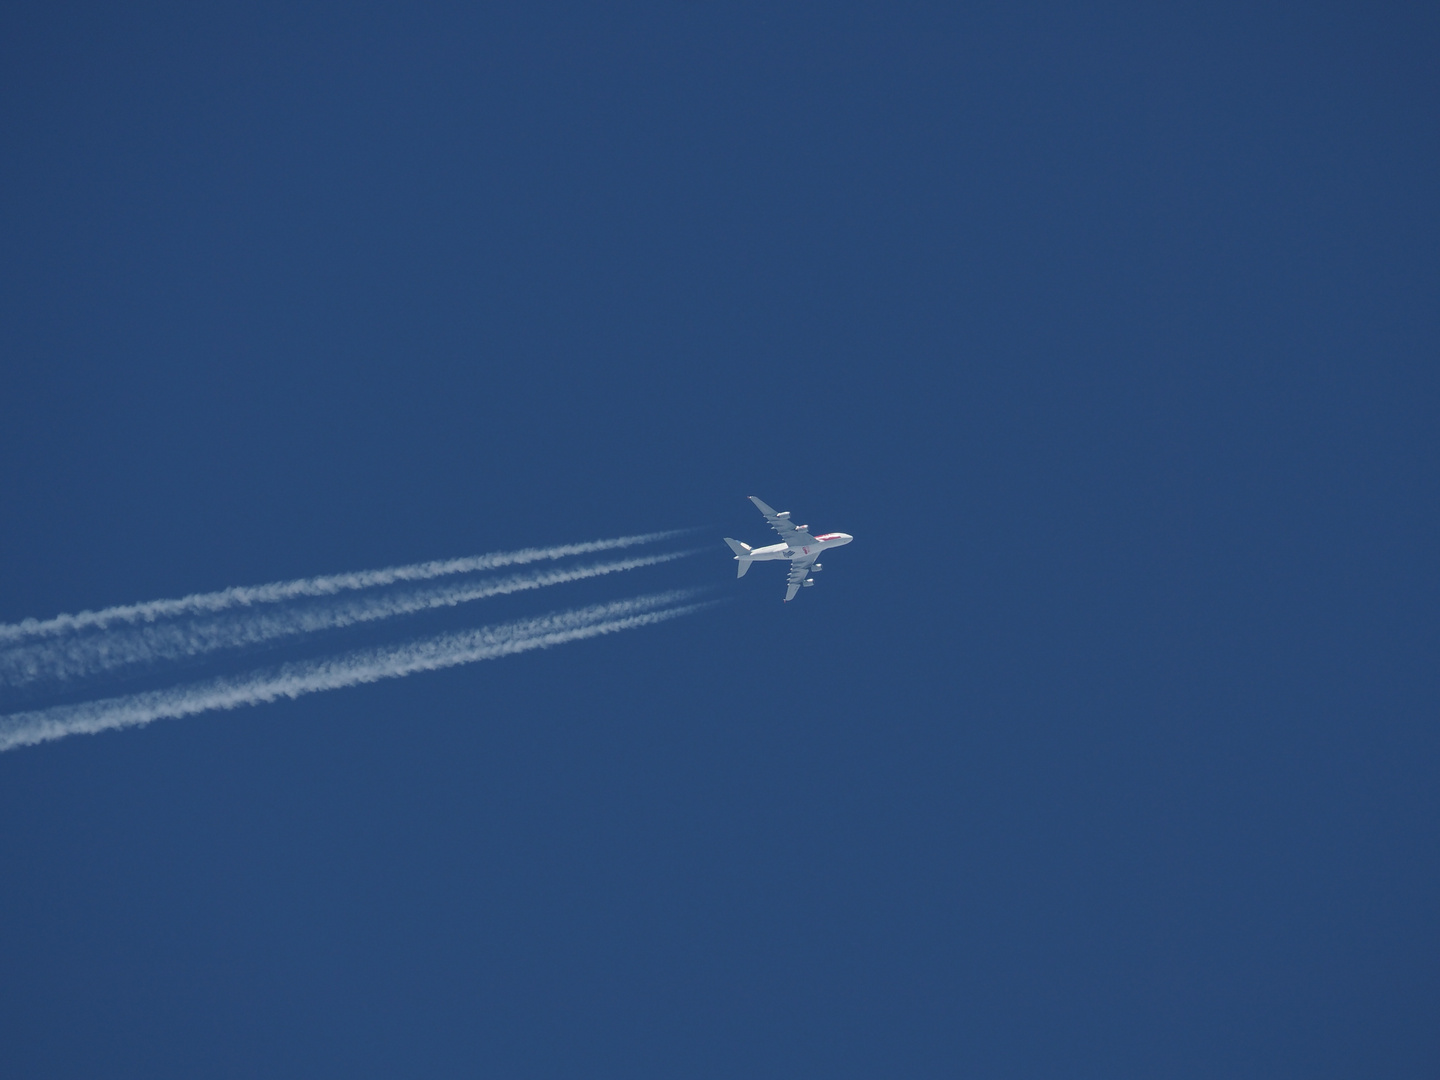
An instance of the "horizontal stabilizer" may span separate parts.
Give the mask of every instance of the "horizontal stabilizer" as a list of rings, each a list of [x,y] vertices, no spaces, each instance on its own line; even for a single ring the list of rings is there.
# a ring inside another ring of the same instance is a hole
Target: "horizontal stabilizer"
[[[734,558],[738,561],[737,578],[744,576],[750,567],[752,560],[750,556],[752,548],[748,545],[726,536],[725,542],[735,554]]]

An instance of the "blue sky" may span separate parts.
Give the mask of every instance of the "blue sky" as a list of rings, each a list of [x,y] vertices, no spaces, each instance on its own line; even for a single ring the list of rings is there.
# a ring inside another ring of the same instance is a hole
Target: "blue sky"
[[[1434,1076],[1440,983],[1437,685],[1437,19],[1418,5],[1039,5],[608,6],[10,5],[0,17],[0,622],[324,574],[692,526],[714,554],[468,606],[395,635],[472,627],[665,589],[710,589],[726,603],[687,618],[497,661],[0,753],[0,1074],[26,1076]],[[792,605],[769,564],[738,581],[721,537],[769,539],[748,494],[856,539]],[[223,660],[221,676],[300,653]],[[146,673],[155,685],[199,676],[188,668]]]

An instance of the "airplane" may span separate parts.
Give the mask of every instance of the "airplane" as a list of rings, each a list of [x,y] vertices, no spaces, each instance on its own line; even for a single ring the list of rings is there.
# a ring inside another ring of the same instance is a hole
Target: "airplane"
[[[837,532],[814,536],[809,533],[809,526],[796,526],[791,523],[789,511],[777,512],[757,497],[751,496],[750,500],[760,511],[781,539],[781,543],[755,548],[728,537],[724,538],[738,562],[737,578],[745,576],[753,561],[789,560],[791,564],[785,601],[793,599],[801,587],[813,586],[815,580],[809,574],[821,571],[822,565],[817,561],[822,551],[850,543],[854,538],[849,534]]]

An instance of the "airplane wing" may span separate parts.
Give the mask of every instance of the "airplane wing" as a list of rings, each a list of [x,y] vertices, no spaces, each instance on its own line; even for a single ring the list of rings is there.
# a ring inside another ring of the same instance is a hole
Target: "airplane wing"
[[[790,511],[778,512],[756,497],[751,495],[750,499],[760,511],[777,534],[788,544],[794,547],[815,543],[814,536],[790,523]]]
[[[807,557],[798,558],[791,561],[791,567],[787,581],[786,601],[793,599],[805,580],[809,576],[810,570],[818,557],[818,552]]]

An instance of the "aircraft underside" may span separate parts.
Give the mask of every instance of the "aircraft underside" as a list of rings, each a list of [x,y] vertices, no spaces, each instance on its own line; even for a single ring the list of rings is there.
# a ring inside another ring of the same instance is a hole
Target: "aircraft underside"
[[[731,549],[737,562],[737,577],[743,577],[754,561],[788,560],[792,565],[787,580],[786,602],[792,599],[801,587],[813,586],[814,580],[811,574],[822,569],[818,559],[824,550],[850,543],[854,537],[844,533],[810,534],[808,526],[795,526],[790,521],[790,511],[776,512],[756,497],[750,499],[762,513],[774,531],[782,537],[782,543],[755,548],[727,536],[724,541]]]

